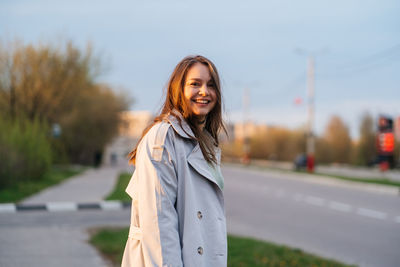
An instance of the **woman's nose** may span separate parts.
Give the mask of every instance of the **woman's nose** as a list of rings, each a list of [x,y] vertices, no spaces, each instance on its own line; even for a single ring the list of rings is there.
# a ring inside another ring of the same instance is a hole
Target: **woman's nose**
[[[206,84],[205,84],[201,86],[199,90],[199,95],[205,96],[208,95],[209,91],[208,92],[208,88]]]

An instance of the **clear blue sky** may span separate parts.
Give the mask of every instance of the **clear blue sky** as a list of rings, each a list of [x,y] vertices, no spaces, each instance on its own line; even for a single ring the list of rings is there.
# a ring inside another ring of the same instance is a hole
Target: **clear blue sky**
[[[98,1],[3,0],[0,4],[0,37],[7,41],[18,38],[27,43],[37,43],[41,41],[56,43],[60,38],[71,39],[78,45],[84,47],[87,40],[92,42],[98,54],[101,54],[109,70],[100,79],[116,87],[124,87],[137,100],[131,109],[157,111],[161,101],[162,89],[176,63],[187,54],[202,54],[212,59],[219,69],[222,78],[226,113],[229,120],[238,121],[242,119],[242,97],[244,88],[250,88],[251,101],[250,116],[254,121],[287,126],[293,128],[303,125],[306,120],[306,100],[299,107],[293,104],[295,97],[306,99],[306,55],[295,53],[296,47],[315,53],[316,61],[316,133],[322,133],[329,117],[334,114],[340,115],[350,128],[353,136],[357,136],[358,127],[362,113],[367,110],[375,116],[382,113],[400,117],[400,0],[371,1],[367,0],[355,0],[319,1],[315,0],[291,1],[284,0],[266,1],[237,1],[233,0],[209,1],[180,0]]]

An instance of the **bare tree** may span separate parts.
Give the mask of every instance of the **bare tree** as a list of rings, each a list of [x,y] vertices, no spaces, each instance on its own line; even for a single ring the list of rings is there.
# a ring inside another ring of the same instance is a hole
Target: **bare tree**
[[[320,147],[318,153],[320,157],[324,158],[324,160],[328,162],[349,163],[351,154],[352,146],[352,142],[350,137],[348,128],[345,124],[340,117],[335,115],[331,117],[325,129],[324,134],[322,138],[319,142]]]
[[[359,141],[357,145],[357,154],[356,163],[358,164],[367,165],[371,163],[375,159],[376,155],[376,135],[374,122],[372,116],[367,112],[363,114],[359,130],[360,136]]]

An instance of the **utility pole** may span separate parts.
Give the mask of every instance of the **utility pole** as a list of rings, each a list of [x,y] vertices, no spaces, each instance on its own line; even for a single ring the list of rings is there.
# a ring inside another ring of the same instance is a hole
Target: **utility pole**
[[[244,89],[243,100],[243,149],[243,156],[242,161],[245,165],[250,163],[250,148],[248,132],[246,128],[247,128],[248,120],[248,110],[250,102],[250,89],[246,88]]]
[[[314,172],[315,149],[315,144],[313,127],[314,121],[314,64],[314,59],[312,55],[308,56],[307,78],[308,100],[308,121],[307,126],[308,126],[306,150],[307,158],[307,172]]]

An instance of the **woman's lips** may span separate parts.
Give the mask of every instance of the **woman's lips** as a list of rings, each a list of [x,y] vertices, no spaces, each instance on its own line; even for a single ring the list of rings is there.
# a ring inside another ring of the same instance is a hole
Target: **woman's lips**
[[[192,101],[198,104],[207,104],[211,102],[210,100],[206,99],[193,99]]]

